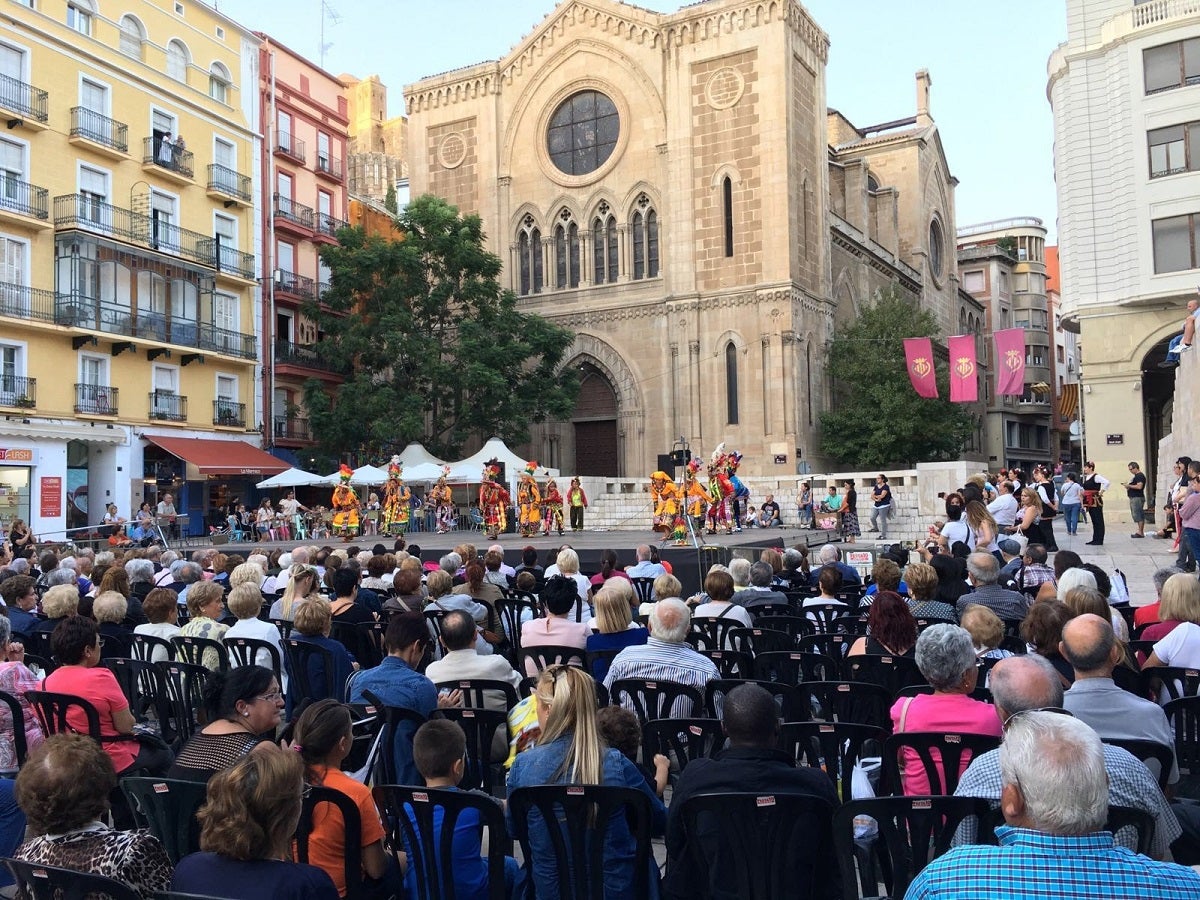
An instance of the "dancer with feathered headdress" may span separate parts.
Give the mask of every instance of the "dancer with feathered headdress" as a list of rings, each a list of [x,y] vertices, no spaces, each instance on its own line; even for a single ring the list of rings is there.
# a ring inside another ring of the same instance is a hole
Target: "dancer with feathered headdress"
[[[384,497],[382,507],[382,533],[391,535],[402,534],[407,531],[411,510],[411,491],[402,479],[403,469],[399,455],[393,455],[387,467],[388,478],[383,487]]]
[[[454,518],[453,492],[447,481],[451,468],[447,465],[443,465],[441,475],[429,493],[429,501],[434,505],[436,522],[436,533],[441,534],[449,532],[453,526]]]
[[[725,453],[725,443],[720,443],[714,451],[707,468],[708,478],[709,508],[707,512],[708,534],[716,534],[718,527],[724,527],[727,534],[732,533],[732,525],[726,499],[733,494],[734,489],[726,471],[727,457]]]
[[[541,524],[541,495],[539,487],[534,477],[537,466],[537,461],[526,462],[525,468],[519,478],[517,488],[517,502],[519,513],[519,522],[520,534],[524,537],[530,537],[536,534]]]
[[[354,471],[344,463],[339,468],[339,482],[332,492],[331,506],[334,512],[333,521],[334,533],[342,536],[343,542],[349,542],[352,537],[357,536],[359,527],[359,499],[356,492],[350,483]]]
[[[496,540],[501,532],[505,530],[507,523],[507,507],[511,500],[509,492],[500,481],[501,465],[500,461],[494,457],[485,463],[479,493],[479,501],[484,530],[489,540]]]

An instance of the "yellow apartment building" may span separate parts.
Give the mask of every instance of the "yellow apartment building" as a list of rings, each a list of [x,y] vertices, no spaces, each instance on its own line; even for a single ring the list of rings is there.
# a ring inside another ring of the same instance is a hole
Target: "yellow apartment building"
[[[125,517],[170,490],[179,513],[190,513],[190,531],[200,531],[206,512],[246,491],[248,482],[285,467],[259,449],[262,442],[258,228],[255,210],[261,199],[256,36],[197,0],[132,0],[102,6],[93,0],[6,2],[0,36],[0,427],[0,520],[22,517],[44,538],[100,521],[108,501]]]

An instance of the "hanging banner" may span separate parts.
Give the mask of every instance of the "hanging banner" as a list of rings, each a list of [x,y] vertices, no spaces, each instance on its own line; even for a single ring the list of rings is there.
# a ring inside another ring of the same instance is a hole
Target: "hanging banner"
[[[950,398],[951,402],[968,403],[978,402],[977,354],[975,337],[971,335],[951,336],[948,341],[950,368]]]
[[[1015,328],[995,332],[997,385],[996,392],[998,396],[1008,395],[1019,396],[1024,393],[1025,361],[1025,337],[1023,328]]]
[[[904,340],[907,371],[914,390],[922,397],[932,399],[938,398],[931,341],[929,338],[912,338]]]

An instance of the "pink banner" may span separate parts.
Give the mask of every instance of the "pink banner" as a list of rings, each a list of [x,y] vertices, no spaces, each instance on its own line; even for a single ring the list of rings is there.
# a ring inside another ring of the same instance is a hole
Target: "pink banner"
[[[971,335],[951,336],[948,341],[950,368],[950,398],[951,402],[969,403],[978,401],[977,355],[975,337]]]
[[[996,392],[998,396],[1008,395],[1019,396],[1024,393],[1025,361],[1025,343],[1024,328],[1014,328],[995,332],[997,387]]]
[[[928,337],[904,339],[907,372],[911,382],[918,395],[925,398],[936,399],[938,395],[931,341]]]

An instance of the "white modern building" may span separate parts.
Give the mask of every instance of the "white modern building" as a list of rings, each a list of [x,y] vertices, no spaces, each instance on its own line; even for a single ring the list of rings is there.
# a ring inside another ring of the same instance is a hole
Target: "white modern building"
[[[1068,40],[1053,52],[1048,62],[1048,94],[1055,122],[1055,171],[1058,193],[1063,325],[1080,330],[1087,357],[1083,396],[1086,426],[1084,451],[1113,482],[1123,481],[1129,460],[1140,462],[1155,485],[1157,441],[1171,430],[1174,372],[1160,367],[1169,338],[1181,329],[1187,298],[1194,295],[1200,275],[1200,19],[1200,2],[1193,0],[1066,0]]]

